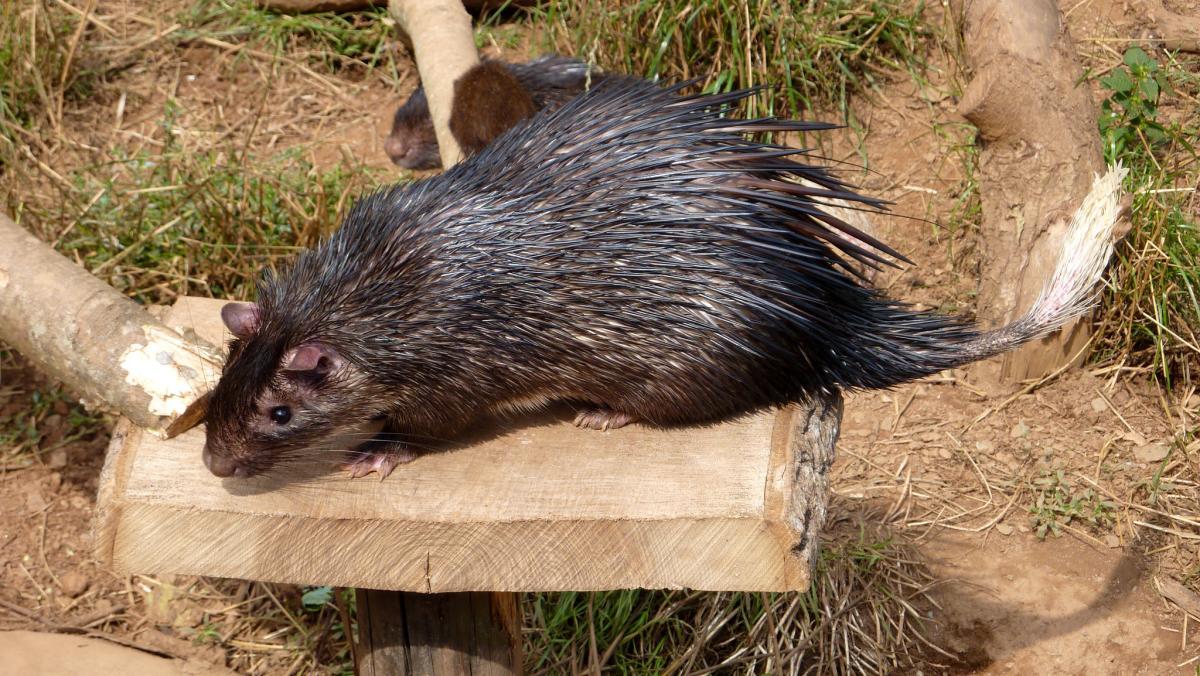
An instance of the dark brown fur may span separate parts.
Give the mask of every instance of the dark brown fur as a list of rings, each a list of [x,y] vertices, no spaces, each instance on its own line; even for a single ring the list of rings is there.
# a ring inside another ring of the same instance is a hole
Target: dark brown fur
[[[539,110],[554,110],[583,91],[591,80],[603,77],[590,72],[586,64],[574,59],[555,55],[547,55],[526,63],[510,64],[486,61],[458,80],[452,107],[451,129],[467,157],[474,154],[516,123]],[[407,101],[396,110],[391,131],[384,143],[385,151],[395,165],[410,169],[436,169],[442,164],[424,90],[419,86]],[[454,130],[456,125],[471,135],[462,139]]]
[[[473,67],[455,82],[452,111],[448,126],[466,156],[475,155],[501,134],[536,112],[536,107],[530,94],[503,64],[485,61]]]
[[[799,150],[753,140],[747,134],[813,132],[830,127],[821,123],[732,117],[729,108],[752,92],[686,96],[637,79],[612,77],[553,112],[543,111],[501,136],[478,155],[429,180],[385,189],[354,204],[337,233],[261,283],[257,304],[230,304],[221,314],[236,340],[209,403],[204,459],[215,475],[251,476],[285,462],[326,458],[337,449],[357,448],[352,474],[385,473],[437,440],[453,436],[484,415],[569,399],[583,406],[577,424],[605,429],[637,421],[656,426],[700,425],[838,390],[888,387],[987,357],[1039,336],[1092,308],[1094,283],[1111,249],[1092,247],[1063,256],[1070,263],[1025,315],[1005,327],[983,332],[964,319],[915,309],[862,285],[854,270],[898,258],[897,252],[831,214],[829,201],[850,202],[869,209],[881,203],[857,194]]]

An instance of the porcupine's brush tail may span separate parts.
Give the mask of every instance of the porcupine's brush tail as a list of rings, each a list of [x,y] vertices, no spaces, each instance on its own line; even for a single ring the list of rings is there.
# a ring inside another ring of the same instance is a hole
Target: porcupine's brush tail
[[[1098,283],[1113,252],[1113,234],[1120,216],[1121,185],[1127,171],[1119,163],[1102,176],[1096,177],[1091,190],[1073,216],[1063,241],[1060,255],[1053,274],[1029,310],[1008,325],[988,331],[979,331],[957,318],[914,311],[902,304],[882,301],[865,306],[866,317],[860,322],[875,329],[857,342],[861,353],[876,355],[872,363],[887,364],[886,369],[872,369],[870,363],[861,362],[848,369],[844,384],[852,388],[889,386],[996,355],[1043,336],[1091,310],[1099,299]]]

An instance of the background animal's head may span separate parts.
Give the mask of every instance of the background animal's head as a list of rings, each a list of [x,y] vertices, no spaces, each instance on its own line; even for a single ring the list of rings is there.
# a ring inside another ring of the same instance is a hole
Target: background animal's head
[[[384,143],[384,150],[395,165],[408,169],[436,169],[442,165],[435,133],[426,98],[423,89],[418,88],[408,100],[396,110],[391,131]]]

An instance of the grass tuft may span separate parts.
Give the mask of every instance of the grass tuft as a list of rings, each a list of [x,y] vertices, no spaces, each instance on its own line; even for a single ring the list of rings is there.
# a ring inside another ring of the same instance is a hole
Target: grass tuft
[[[1131,233],[1119,251],[1111,286],[1106,295],[1100,358],[1109,361],[1125,360],[1132,365],[1149,366],[1167,385],[1184,387],[1193,382],[1200,355],[1200,239],[1197,217],[1200,205],[1196,192],[1200,164],[1192,140],[1197,138],[1200,114],[1195,106],[1200,90],[1196,56],[1187,64],[1168,54],[1164,67],[1138,47],[1127,49],[1122,63],[1099,82],[1110,95],[1103,103],[1099,125],[1108,162],[1121,161],[1130,169],[1125,188],[1133,195]],[[1161,106],[1165,94],[1185,103],[1184,109],[1165,112]]]
[[[362,74],[383,65],[389,75],[395,77],[394,23],[383,6],[352,13],[336,13],[332,12],[285,14],[258,7],[252,0],[199,0],[178,18],[185,28],[177,34],[177,40],[184,41],[206,38],[235,42],[250,41],[276,53],[286,53],[309,64],[340,75]]]
[[[85,94],[91,79],[90,70],[79,67],[82,59],[79,46],[78,19],[73,15],[48,3],[0,2],[0,176],[7,175],[9,167],[27,155],[29,146],[45,149],[49,130],[59,130],[64,106]]]
[[[124,293],[144,303],[166,303],[183,294],[231,298],[250,298],[261,270],[293,256],[302,247],[311,246],[335,227],[340,213],[352,197],[363,190],[368,176],[339,167],[319,172],[292,151],[268,158],[248,158],[242,163],[229,147],[189,153],[168,144],[164,150],[127,156],[116,154],[110,164],[77,174],[64,202],[29,213],[37,216],[42,237]]]
[[[926,594],[933,580],[912,549],[880,533],[863,531],[839,535],[828,530],[812,586],[807,592],[781,594],[668,591],[526,594],[526,667],[530,674],[595,673],[602,671],[625,674],[792,673],[885,673],[958,664],[958,658],[937,648],[930,636],[932,627],[922,614],[934,607]]]
[[[548,26],[545,46],[593,61],[606,69],[676,82],[699,77],[706,91],[722,91],[768,84],[765,94],[746,104],[748,114],[798,117],[808,109],[834,107],[848,117],[847,101],[850,93],[871,88],[880,74],[898,70],[918,71],[924,67],[924,42],[931,35],[921,18],[924,7],[899,0],[749,3],[732,0],[669,0],[661,3],[644,0],[551,0],[536,11],[534,22]]]

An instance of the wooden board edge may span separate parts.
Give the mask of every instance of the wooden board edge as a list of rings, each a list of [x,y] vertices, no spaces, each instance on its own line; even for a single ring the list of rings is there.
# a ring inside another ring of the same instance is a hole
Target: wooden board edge
[[[778,537],[760,517],[569,522],[510,522],[479,524],[488,533],[485,539],[471,532],[471,524],[455,523],[452,528],[433,522],[332,521],[309,517],[263,516],[234,526],[226,513],[126,501],[117,516],[121,523],[113,528],[111,568],[119,574],[174,574],[225,577],[304,585],[324,585],[433,593],[486,590],[499,592],[582,591],[641,588],[761,592],[800,591],[807,586],[807,574],[793,574],[778,552]],[[467,552],[457,561],[447,560],[441,552]],[[303,547],[297,547],[296,533],[306,533]],[[614,543],[611,548],[595,550],[596,542]],[[511,544],[481,548],[480,542]]]
[[[764,521],[776,541],[779,559],[784,562],[784,586],[800,591],[807,590],[812,562],[797,556],[793,547],[802,534],[796,532],[788,516],[791,512],[796,473],[794,469],[797,435],[802,432],[798,428],[806,412],[801,406],[792,403],[777,412],[772,429],[770,454],[764,488]]]
[[[99,478],[95,512],[92,522],[94,554],[96,559],[108,566],[113,566],[118,527],[120,523],[124,491],[132,465],[132,458],[144,432],[127,418],[120,417],[114,427]]]

